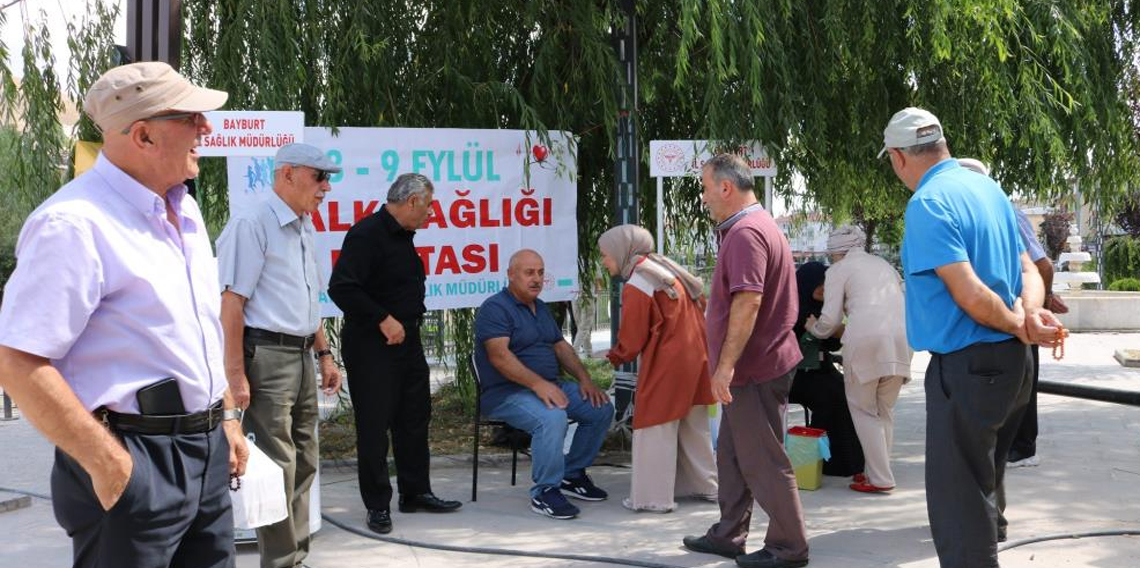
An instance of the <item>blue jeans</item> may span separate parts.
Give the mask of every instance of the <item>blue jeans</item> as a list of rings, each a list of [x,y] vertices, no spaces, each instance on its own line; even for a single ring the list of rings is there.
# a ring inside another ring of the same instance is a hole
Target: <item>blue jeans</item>
[[[534,484],[529,493],[534,497],[551,487],[558,488],[564,478],[580,476],[593,461],[605,438],[614,414],[614,406],[608,402],[600,407],[595,407],[581,396],[577,382],[557,381],[570,402],[566,409],[548,408],[533,391],[526,389],[509,395],[488,414],[489,418],[502,420],[515,427],[531,434],[532,478]],[[576,421],[578,425],[568,454],[562,455],[568,424],[568,418]]]

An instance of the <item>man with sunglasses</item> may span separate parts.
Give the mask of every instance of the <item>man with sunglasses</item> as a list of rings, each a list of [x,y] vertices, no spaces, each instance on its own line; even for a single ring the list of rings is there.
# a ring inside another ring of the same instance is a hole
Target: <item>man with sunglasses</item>
[[[289,144],[276,153],[273,193],[256,206],[233,217],[217,240],[222,303],[222,323],[225,334],[225,373],[237,406],[246,410],[243,423],[245,431],[254,435],[255,444],[283,469],[289,514],[285,520],[257,529],[261,566],[271,568],[300,566],[309,551],[309,491],[317,470],[319,457],[315,430],[319,417],[313,351],[320,363],[321,385],[326,396],[338,392],[341,378],[321,325],[319,296],[327,280],[319,272],[315,254],[314,227],[310,217],[330,190],[329,174],[342,171],[318,148],[305,144]]]
[[[230,474],[242,474],[248,454],[223,373],[219,289],[207,228],[183,181],[198,176],[197,144],[212,128],[201,113],[222,107],[228,93],[196,87],[163,62],[145,62],[113,68],[100,77],[88,91],[82,109],[104,133],[104,145],[92,169],[65,185],[27,218],[17,244],[17,267],[7,284],[0,314],[0,384],[27,417],[57,448],[51,480],[55,518],[73,540],[74,566],[170,566],[229,567],[234,565],[233,524],[228,486]]]

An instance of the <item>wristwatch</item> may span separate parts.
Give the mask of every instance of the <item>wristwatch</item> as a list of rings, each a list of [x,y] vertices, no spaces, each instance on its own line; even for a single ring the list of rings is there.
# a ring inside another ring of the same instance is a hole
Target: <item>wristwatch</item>
[[[322,349],[317,351],[316,352],[316,356],[318,359],[322,358],[326,356],[332,356],[332,351],[329,349]]]
[[[244,414],[243,410],[239,408],[231,408],[223,410],[223,421],[236,420],[241,422]]]

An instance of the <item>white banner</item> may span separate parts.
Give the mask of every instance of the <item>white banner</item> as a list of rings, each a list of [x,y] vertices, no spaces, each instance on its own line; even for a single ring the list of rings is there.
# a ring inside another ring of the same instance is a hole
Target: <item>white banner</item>
[[[312,219],[317,230],[318,264],[327,280],[346,233],[354,222],[378,211],[386,200],[387,190],[398,175],[410,172],[426,175],[435,185],[433,214],[413,239],[427,272],[427,309],[475,307],[507,285],[506,273],[509,257],[522,247],[537,250],[545,260],[546,278],[543,301],[568,301],[578,294],[576,198],[576,166],[570,134],[550,131],[551,148],[541,143],[534,132],[503,130],[341,128],[335,138],[327,128],[305,128],[305,142],[321,148],[345,170],[330,179],[332,189]],[[251,207],[272,191],[273,158],[230,158],[227,160],[231,213]],[[340,315],[338,308],[322,294],[322,313],[326,316]]]
[[[777,173],[776,166],[768,155],[763,145],[755,141],[733,146],[715,141],[703,140],[655,140],[650,142],[650,177],[673,177],[700,176],[703,164],[716,155],[727,152],[739,155],[749,163],[754,177],[775,177]]]
[[[216,111],[205,113],[214,131],[208,136],[203,137],[202,143],[196,150],[200,156],[274,156],[280,147],[294,142],[303,142],[304,120],[304,113],[297,111]]]

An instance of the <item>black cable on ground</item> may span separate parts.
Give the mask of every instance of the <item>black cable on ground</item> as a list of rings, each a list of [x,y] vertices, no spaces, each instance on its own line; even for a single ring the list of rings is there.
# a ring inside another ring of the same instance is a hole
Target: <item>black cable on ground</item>
[[[343,530],[362,537],[389,543],[441,551],[462,553],[537,558],[568,561],[587,562],[628,566],[644,568],[686,568],[680,566],[646,561],[602,556],[535,552],[507,549],[442,545],[380,535],[338,520],[326,514],[322,514],[322,519]]]
[[[687,568],[676,565],[612,557],[534,552],[509,549],[444,545],[399,538],[382,536],[344,522],[322,513],[321,518],[336,527],[361,537],[388,543],[448,552],[505,556],[541,558],[567,561],[588,562],[629,566],[641,568]],[[1008,542],[998,546],[999,553],[1030,544],[1059,540],[1114,536],[1140,536],[1140,528],[1046,535]],[[42,499],[51,502],[50,496],[12,488],[0,487],[1,491]]]
[[[50,502],[51,498],[50,496],[27,491],[22,490],[3,487],[0,487],[0,491],[6,492],[42,499]]]
[[[1022,546],[1030,544],[1048,541],[1068,539],[1077,539],[1094,537],[1113,536],[1140,536],[1140,529],[1126,529],[1122,530],[1116,530],[1096,531],[1081,533],[1055,534],[1008,542],[998,546],[998,553]]]

